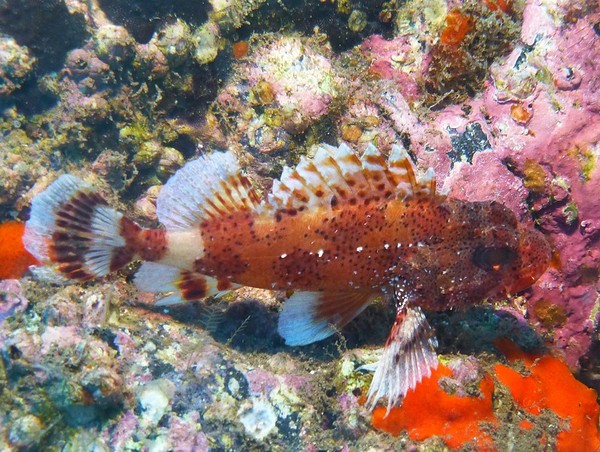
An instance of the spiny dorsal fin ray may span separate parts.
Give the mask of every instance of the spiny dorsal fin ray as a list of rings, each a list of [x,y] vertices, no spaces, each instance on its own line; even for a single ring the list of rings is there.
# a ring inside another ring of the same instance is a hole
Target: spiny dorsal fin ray
[[[377,201],[390,198],[404,199],[414,195],[435,195],[435,176],[431,168],[420,178],[406,150],[398,145],[394,145],[387,161],[375,146],[369,145],[360,159],[347,144],[342,143],[339,147],[321,144],[313,159],[302,159],[295,169],[285,168],[280,179],[274,182],[272,191],[268,198],[269,207],[279,210],[302,210],[314,207],[328,207],[340,204]]]
[[[229,152],[215,152],[189,162],[172,176],[162,189],[157,200],[157,213],[159,221],[169,230],[187,230],[199,224],[204,220],[217,218],[232,212],[242,210],[251,210],[259,206],[259,198],[253,189],[247,177],[240,173],[239,163],[233,153]]]

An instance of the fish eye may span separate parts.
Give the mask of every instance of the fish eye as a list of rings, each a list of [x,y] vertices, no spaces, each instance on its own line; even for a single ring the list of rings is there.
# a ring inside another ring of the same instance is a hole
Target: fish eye
[[[516,255],[515,251],[508,247],[478,247],[475,251],[472,257],[474,264],[483,269],[489,271],[498,271],[504,266],[511,263],[515,259]]]

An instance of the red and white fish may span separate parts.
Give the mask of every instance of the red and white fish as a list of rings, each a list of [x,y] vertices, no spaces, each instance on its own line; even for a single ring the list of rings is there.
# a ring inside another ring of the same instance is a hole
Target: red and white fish
[[[88,185],[72,175],[63,175],[34,200],[24,239],[27,249],[42,262],[51,262],[67,277],[83,280],[104,276],[137,259],[145,260],[134,280],[140,290],[172,293],[157,303],[165,305],[214,296],[242,285],[266,289],[295,291],[281,310],[278,331],[288,345],[302,345],[325,339],[353,319],[376,297],[389,296],[395,301],[397,316],[368,393],[369,406],[386,397],[388,406],[397,405],[405,394],[437,366],[436,339],[421,309],[444,310],[502,298],[531,286],[546,269],[550,260],[550,247],[540,232],[518,223],[513,213],[497,202],[467,202],[437,194],[433,170],[419,177],[405,149],[394,146],[387,161],[374,146],[369,146],[360,159],[346,144],[335,147],[321,144],[313,159],[303,159],[295,169],[286,168],[266,199],[261,201],[231,152],[215,152],[187,163],[164,186],[157,201],[158,217],[165,229],[144,229],[112,208]]]

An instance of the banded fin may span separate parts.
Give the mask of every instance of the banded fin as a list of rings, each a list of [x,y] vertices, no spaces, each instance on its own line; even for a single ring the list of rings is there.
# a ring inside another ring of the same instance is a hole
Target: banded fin
[[[438,360],[436,352],[437,342],[432,329],[428,323],[420,307],[406,308],[399,310],[396,319],[386,343],[383,354],[376,369],[367,397],[367,404],[372,410],[380,398],[387,398],[387,412],[392,406],[396,406],[409,390],[414,389],[421,380],[431,375],[431,370],[437,368]]]
[[[209,297],[220,297],[241,286],[226,280],[221,280],[195,272],[152,262],[144,262],[136,274],[134,280],[136,286],[140,291],[170,293],[155,304],[159,306],[168,306],[198,300]]]
[[[278,332],[285,340],[287,345],[293,346],[309,344],[329,337],[348,323],[364,310],[376,295],[369,292],[355,292],[295,292],[285,303],[279,317]]]
[[[127,242],[123,234],[126,229],[132,238],[140,228],[121,214],[108,206],[105,200],[83,181],[71,175],[62,175],[43,192],[32,201],[31,215],[26,224],[23,242],[28,251],[43,263],[55,263],[59,271],[70,278],[84,280],[105,275],[130,262],[135,254],[134,250]]]
[[[295,169],[284,168],[280,180],[274,181],[272,191],[268,197],[268,206],[276,210],[302,210],[318,207],[335,207],[344,203],[350,204],[376,202],[392,198],[401,200],[418,194],[435,196],[436,192],[435,176],[432,168],[420,177],[407,152],[402,146],[394,145],[387,161],[376,147],[371,144],[367,147],[360,159],[348,145],[343,143],[338,147],[322,144],[312,159],[301,158],[300,162]]]
[[[229,152],[215,152],[209,155],[202,156],[186,164],[172,176],[161,190],[157,200],[157,213],[159,221],[170,231],[190,229],[208,219],[213,219],[238,210],[251,210],[258,206],[260,200],[247,177],[241,174],[238,162],[233,153]]]

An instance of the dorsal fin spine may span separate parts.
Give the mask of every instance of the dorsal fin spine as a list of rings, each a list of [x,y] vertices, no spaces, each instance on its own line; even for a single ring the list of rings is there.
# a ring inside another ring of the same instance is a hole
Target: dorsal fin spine
[[[365,150],[361,158],[363,169],[369,176],[368,179],[372,181],[372,185],[375,185],[375,190],[380,192],[385,190],[392,191],[396,187],[386,162],[382,154],[374,145],[370,143]],[[379,188],[383,184],[383,190]]]
[[[362,203],[378,202],[384,199],[396,198],[401,200],[418,194],[427,195],[435,195],[435,175],[429,172],[419,176],[406,150],[398,145],[394,145],[388,161],[375,146],[369,144],[360,158],[348,145],[342,143],[338,148],[323,144],[319,146],[313,160],[302,159],[295,169],[285,168],[279,182],[274,182],[272,192],[268,197],[270,209],[282,210],[317,207],[330,208],[339,204],[349,203],[353,204]]]
[[[225,153],[217,152],[202,156],[189,162],[172,176],[162,189],[157,201],[157,212],[160,222],[164,224],[168,230],[183,230],[192,228],[209,218],[213,219],[236,211],[255,209],[259,204],[259,200],[250,182],[240,171],[238,162],[234,154],[230,151]]]
[[[429,195],[434,195],[436,192],[436,182],[434,169],[430,166],[425,173],[421,176],[419,183],[424,186]]]
[[[343,171],[338,164],[336,160],[331,153],[327,148],[323,147],[324,151],[328,153],[328,154],[323,163],[327,164],[336,170],[334,175],[338,176],[337,178],[331,177],[332,183],[330,186],[334,189],[339,197],[343,199],[347,199],[348,194],[351,190],[344,177]]]
[[[403,146],[393,145],[388,161],[390,171],[394,176],[396,186],[398,186],[407,180],[413,193],[417,186],[417,182],[412,163],[406,150]]]

